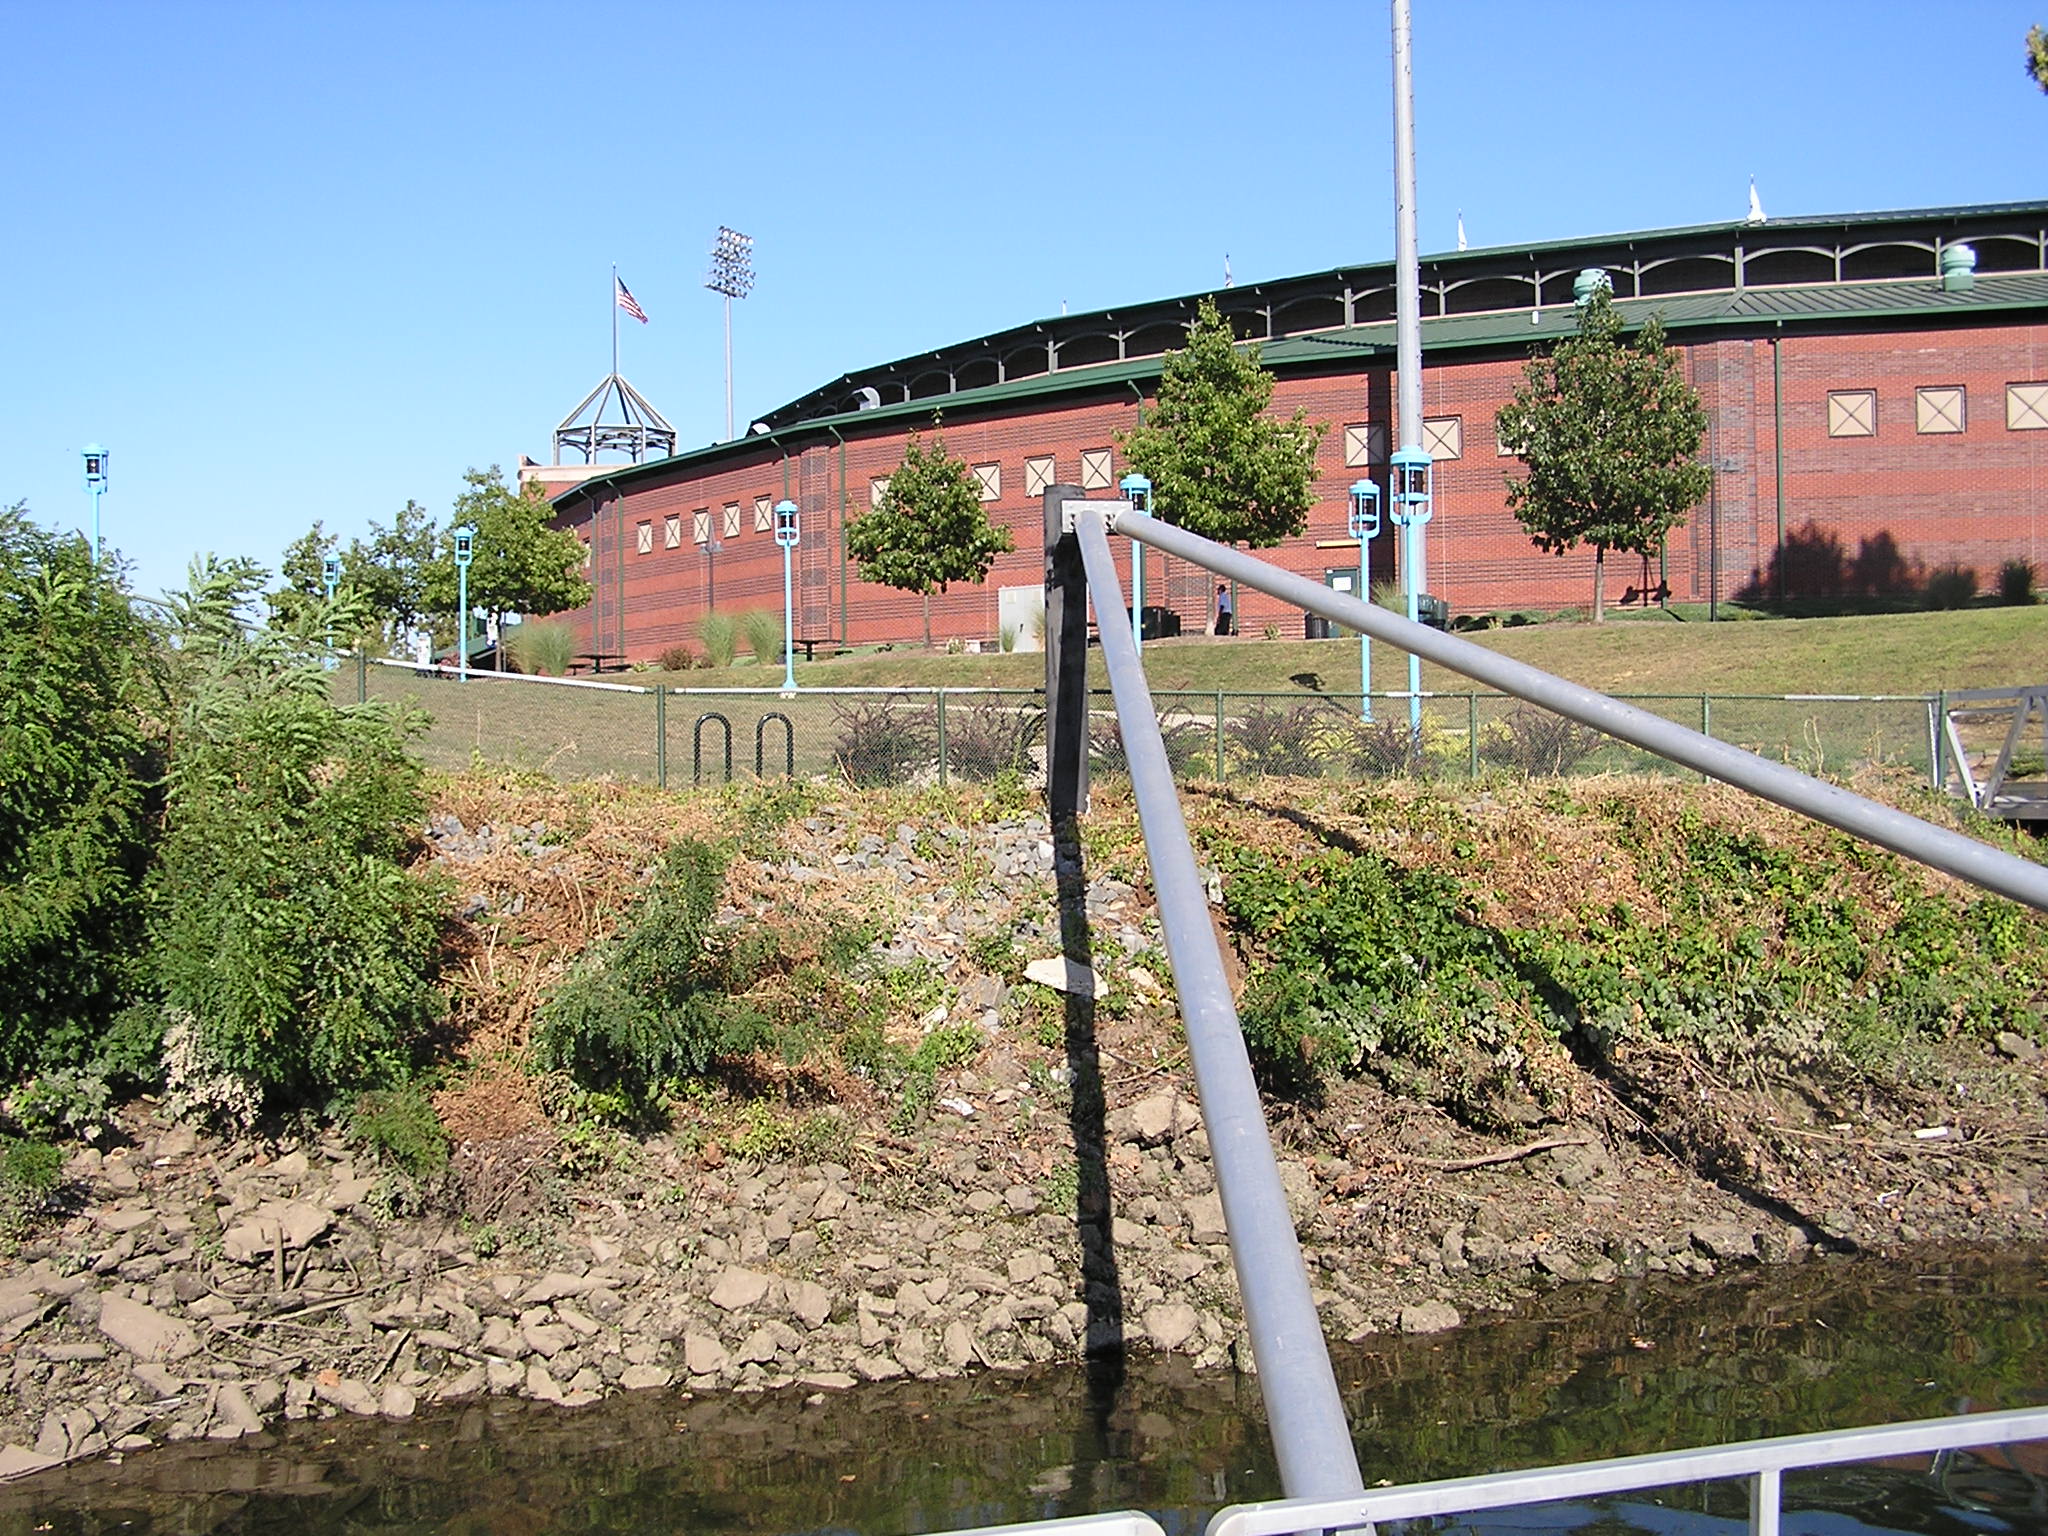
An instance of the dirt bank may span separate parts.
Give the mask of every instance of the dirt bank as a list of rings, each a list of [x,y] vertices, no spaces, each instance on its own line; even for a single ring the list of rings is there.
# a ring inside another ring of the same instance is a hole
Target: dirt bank
[[[332,1127],[226,1136],[136,1107],[113,1142],[72,1157],[57,1209],[0,1277],[0,1471],[200,1436],[232,1439],[280,1415],[412,1413],[421,1402],[502,1392],[576,1405],[620,1389],[725,1390],[1007,1369],[1122,1343],[1248,1366],[1221,1217],[1129,806],[1105,789],[1077,844],[1060,844],[1030,804],[974,795],[663,798],[605,787],[543,788],[466,780],[446,785],[423,853],[458,885],[454,1069],[435,1101],[456,1145],[445,1173],[414,1180]],[[1758,1058],[1746,1072],[1682,1045],[1562,1039],[1542,1048],[1486,1116],[1398,1071],[1339,1074],[1272,1108],[1285,1185],[1329,1331],[1437,1330],[1558,1285],[1804,1259],[1818,1247],[1886,1251],[1921,1242],[2040,1243],[2048,1222],[2048,1079],[2025,1031],[1917,1036],[1897,1072]],[[890,1030],[906,1044],[963,1026],[976,1043],[922,1080],[884,1083],[834,1058],[749,1060],[679,1102],[669,1130],[630,1137],[566,1113],[574,1095],[518,1067],[538,1004],[574,957],[615,926],[667,841],[709,835],[737,837],[722,926],[867,923],[873,939],[861,985],[891,988]],[[1529,911],[1644,883],[1630,854],[1584,819],[1589,796],[1686,797],[1693,813],[1796,839],[1792,823],[1704,791],[1619,785],[1590,790],[1489,791],[1444,811],[1318,789],[1250,801],[1193,798],[1190,815],[1202,843],[1304,859],[1343,840],[1424,866],[1452,857],[1484,863],[1498,905]],[[1026,968],[1060,954],[1063,908],[1070,937],[1084,912],[1094,998],[1027,980]],[[1257,936],[1235,933],[1247,976],[1262,965]],[[1964,899],[1928,875],[1929,900]]]

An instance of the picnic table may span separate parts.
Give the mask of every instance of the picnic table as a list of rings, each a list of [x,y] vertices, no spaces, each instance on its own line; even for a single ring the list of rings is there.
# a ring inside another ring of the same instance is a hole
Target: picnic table
[[[579,660],[589,664],[589,671],[600,674],[609,671],[625,670],[627,663],[623,653],[598,651],[586,653],[580,653]]]

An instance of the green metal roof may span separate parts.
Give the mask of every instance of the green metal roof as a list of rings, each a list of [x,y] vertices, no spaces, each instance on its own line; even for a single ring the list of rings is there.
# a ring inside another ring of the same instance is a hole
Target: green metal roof
[[[1947,292],[1934,279],[1898,279],[1875,282],[1736,289],[1619,300],[1616,307],[1635,325],[1657,314],[1671,333],[1712,329],[1751,333],[1789,326],[1818,327],[1893,319],[1987,320],[2012,312],[2048,313],[2048,272],[1980,275],[1969,292]],[[961,417],[1040,399],[1121,391],[1158,379],[1164,358],[1153,357],[1060,370],[1000,384],[816,418],[650,462],[616,467],[557,494],[553,503],[562,507],[595,489],[624,487],[674,471],[772,447],[931,418],[936,410]],[[1516,348],[1558,339],[1576,329],[1576,309],[1568,304],[1543,307],[1532,324],[1529,309],[1422,319],[1423,355]],[[1355,365],[1369,357],[1395,354],[1395,324],[1390,322],[1302,334],[1260,344],[1262,360],[1277,372]]]

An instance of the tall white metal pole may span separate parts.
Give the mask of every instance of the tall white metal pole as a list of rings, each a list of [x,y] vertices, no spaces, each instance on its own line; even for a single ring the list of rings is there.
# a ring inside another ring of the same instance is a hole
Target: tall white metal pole
[[[732,296],[728,293],[724,298],[725,344],[725,441],[731,441],[734,436],[732,356]]]
[[[1410,10],[1409,0],[1391,0],[1392,18],[1396,218],[1397,391],[1398,439],[1401,449],[1422,449],[1422,400],[1418,239],[1417,228]],[[1407,561],[1404,585],[1415,591],[1427,590],[1420,539],[1416,539]]]

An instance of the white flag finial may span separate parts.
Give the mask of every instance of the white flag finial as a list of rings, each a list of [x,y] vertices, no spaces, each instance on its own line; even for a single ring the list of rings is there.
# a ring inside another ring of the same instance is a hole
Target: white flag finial
[[[1462,218],[1462,210],[1459,210],[1457,215],[1456,238],[1456,249],[1462,252],[1468,249],[1466,233]]]
[[[1749,186],[1748,209],[1745,223],[1760,224],[1766,222],[1766,216],[1758,194],[1754,177],[1752,175]]]

